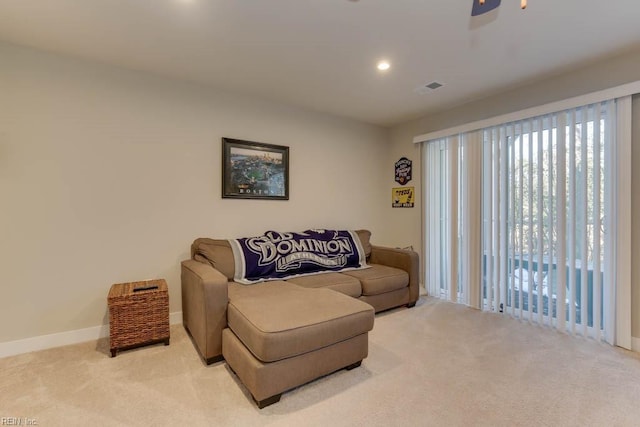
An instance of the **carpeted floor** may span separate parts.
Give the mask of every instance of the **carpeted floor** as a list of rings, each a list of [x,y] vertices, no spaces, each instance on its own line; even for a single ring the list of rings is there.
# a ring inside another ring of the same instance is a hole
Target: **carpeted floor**
[[[115,359],[108,356],[108,339],[0,359],[0,417],[18,417],[24,426],[31,419],[40,426],[61,425],[316,426],[565,426],[640,426],[640,355],[591,341],[572,337],[507,318],[428,298],[421,300],[415,308],[394,310],[377,316],[370,338],[369,355],[360,368],[333,374],[284,394],[280,402],[261,410],[257,408],[246,391],[224,363],[204,366],[182,326],[172,326],[171,346],[156,345],[120,353]]]

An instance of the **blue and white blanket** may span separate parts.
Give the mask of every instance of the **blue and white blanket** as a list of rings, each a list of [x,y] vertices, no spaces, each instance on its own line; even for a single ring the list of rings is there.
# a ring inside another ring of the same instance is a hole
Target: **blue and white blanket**
[[[309,230],[302,232],[282,232],[268,231],[261,236],[229,240],[234,255],[235,265],[235,275],[234,280],[239,283],[249,284],[272,280],[278,280],[323,272],[334,272],[367,268],[365,253],[357,234],[353,231],[345,230]]]

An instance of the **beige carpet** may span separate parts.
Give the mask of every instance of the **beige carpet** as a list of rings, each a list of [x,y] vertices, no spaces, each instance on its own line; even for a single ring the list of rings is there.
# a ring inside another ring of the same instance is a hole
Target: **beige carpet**
[[[280,402],[259,411],[245,390],[224,363],[204,366],[182,326],[173,326],[170,347],[159,345],[123,352],[113,359],[108,356],[108,339],[0,359],[0,417],[20,417],[24,425],[27,417],[41,426],[60,425],[319,426],[509,426],[520,425],[543,426],[640,426],[640,356],[585,339],[571,337],[514,320],[431,299],[422,299],[414,309],[400,309],[378,315],[370,339],[369,356],[360,368],[336,373],[284,394]]]

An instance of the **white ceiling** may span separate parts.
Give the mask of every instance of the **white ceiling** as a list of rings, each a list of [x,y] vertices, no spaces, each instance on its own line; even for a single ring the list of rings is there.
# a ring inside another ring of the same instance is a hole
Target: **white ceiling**
[[[471,0],[34,0],[0,0],[0,40],[192,81],[231,91],[244,93],[385,126],[396,124],[473,100],[605,57],[640,45],[640,3],[636,0],[530,0],[527,10],[520,10],[518,0],[503,0],[497,11],[471,19]],[[435,80],[445,86],[421,96],[414,89]],[[384,74],[375,69],[378,59],[389,59],[392,68]]]

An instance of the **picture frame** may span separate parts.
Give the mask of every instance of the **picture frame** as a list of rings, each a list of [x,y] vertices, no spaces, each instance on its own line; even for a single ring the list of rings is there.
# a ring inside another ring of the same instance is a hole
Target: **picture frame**
[[[274,200],[289,200],[289,147],[223,137],[222,142],[222,198]]]

